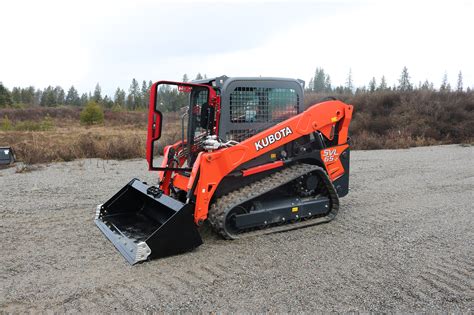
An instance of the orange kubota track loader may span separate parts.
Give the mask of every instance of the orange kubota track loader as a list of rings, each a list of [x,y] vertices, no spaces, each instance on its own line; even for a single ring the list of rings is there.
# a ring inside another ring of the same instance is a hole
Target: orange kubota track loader
[[[329,221],[335,217],[339,206],[339,198],[348,194],[349,176],[349,154],[348,133],[353,107],[335,99],[330,99],[304,108],[303,98],[304,82],[300,80],[277,78],[231,78],[224,76],[189,83],[183,82],[160,81],[152,85],[150,98],[146,157],[151,171],[158,171],[158,185],[150,185],[137,179],[131,181],[109,200],[97,207],[95,223],[131,264],[146,260],[185,252],[203,244],[197,228],[207,220],[212,228],[225,239],[234,239],[249,235],[285,230]],[[158,166],[158,139],[173,128],[179,130],[180,141],[164,147],[162,161]],[[177,116],[180,109],[184,112],[181,118]]]

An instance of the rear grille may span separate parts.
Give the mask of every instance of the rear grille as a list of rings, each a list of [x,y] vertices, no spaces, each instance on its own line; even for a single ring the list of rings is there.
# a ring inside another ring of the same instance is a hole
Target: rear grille
[[[294,89],[284,88],[244,87],[236,87],[230,95],[230,122],[231,128],[226,134],[227,140],[241,141],[262,131],[297,114],[300,101],[298,95]],[[254,123],[258,124],[258,128],[248,129],[243,128],[238,125],[243,123]]]

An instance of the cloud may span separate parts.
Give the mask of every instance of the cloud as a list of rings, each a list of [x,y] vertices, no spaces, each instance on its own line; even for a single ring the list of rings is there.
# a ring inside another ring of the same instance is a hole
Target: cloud
[[[323,67],[331,76],[334,84],[344,84],[348,73],[351,68],[355,85],[365,85],[374,75],[378,81],[383,74],[391,84],[396,84],[403,67],[407,66],[415,84],[426,79],[439,83],[445,71],[449,72],[451,84],[455,85],[458,71],[463,70],[465,82],[474,82],[474,59],[470,57],[474,53],[471,42],[466,35],[468,29],[474,29],[471,10],[464,10],[465,6],[461,4],[456,6],[412,4],[408,7],[403,5],[366,5],[344,14],[336,13],[327,17],[299,24],[282,33],[275,34],[257,48],[210,56],[204,65],[215,73],[220,73],[216,65],[221,65],[225,72],[244,76],[244,71],[252,75],[275,76],[301,76],[307,80],[313,75],[315,67]]]

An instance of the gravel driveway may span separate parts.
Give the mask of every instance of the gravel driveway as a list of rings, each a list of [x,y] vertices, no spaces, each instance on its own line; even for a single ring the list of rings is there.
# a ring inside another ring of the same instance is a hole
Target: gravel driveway
[[[473,311],[474,287],[474,147],[452,145],[402,150],[353,151],[351,164],[351,193],[341,200],[341,209],[336,219],[330,223],[289,232],[248,238],[236,241],[225,241],[204,230],[204,245],[190,253],[136,265],[131,267],[93,223],[95,205],[103,202],[134,177],[155,183],[155,175],[148,172],[145,160],[119,161],[86,160],[52,164],[28,173],[15,173],[15,168],[0,170],[0,311],[110,312],[179,311],[200,310],[204,311],[293,312],[321,310],[326,311]]]

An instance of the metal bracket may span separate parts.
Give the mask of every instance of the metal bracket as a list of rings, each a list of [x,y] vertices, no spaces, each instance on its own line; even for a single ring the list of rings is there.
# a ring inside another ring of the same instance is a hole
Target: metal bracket
[[[154,198],[161,197],[161,196],[163,192],[159,187],[154,186],[150,186],[147,190],[147,194],[150,195],[152,195]]]

